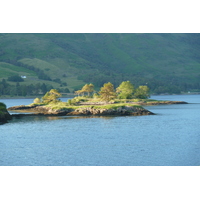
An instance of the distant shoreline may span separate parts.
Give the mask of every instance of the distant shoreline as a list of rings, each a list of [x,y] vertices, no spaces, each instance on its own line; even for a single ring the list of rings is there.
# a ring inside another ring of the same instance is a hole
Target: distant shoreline
[[[0,100],[3,99],[34,99],[38,97],[42,97],[42,94],[41,96],[37,95],[39,96],[25,96],[27,97],[21,96],[16,96],[12,97],[6,96],[0,96]],[[65,95],[60,98],[73,98],[76,96],[74,95]]]
[[[38,97],[42,97],[42,95],[40,96],[25,96],[27,97],[21,96],[16,96],[12,97],[8,96],[0,96],[0,99],[34,99]],[[190,93],[174,94],[153,94],[150,96],[165,96],[172,95],[170,96],[181,95],[179,96],[184,95],[189,95],[187,96],[192,95],[200,95],[200,92],[196,92],[192,93],[192,92]],[[75,96],[74,94],[70,94],[68,95],[64,95],[60,98],[74,98]]]

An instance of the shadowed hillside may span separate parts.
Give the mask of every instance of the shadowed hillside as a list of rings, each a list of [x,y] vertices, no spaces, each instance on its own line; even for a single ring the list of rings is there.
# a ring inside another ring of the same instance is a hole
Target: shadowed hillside
[[[122,81],[129,80],[136,86],[147,84],[155,94],[164,92],[173,93],[178,93],[181,91],[200,90],[200,86],[199,82],[200,76],[200,34],[80,34],[76,34],[0,34],[0,81],[14,75],[26,75],[27,78],[20,84],[24,85],[40,83],[53,86],[55,88],[59,88],[68,89],[72,92],[78,89],[86,83],[92,83],[97,87],[101,87],[103,83],[110,81],[117,87]],[[10,81],[9,84],[15,84]]]

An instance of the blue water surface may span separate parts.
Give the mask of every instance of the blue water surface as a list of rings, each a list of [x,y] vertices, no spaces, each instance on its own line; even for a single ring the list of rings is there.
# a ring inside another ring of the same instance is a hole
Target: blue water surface
[[[187,104],[150,106],[144,107],[157,115],[143,116],[96,117],[26,117],[19,119],[15,119],[5,124],[0,126],[0,165],[3,166],[200,166],[200,125],[199,121],[200,99],[200,95],[171,95],[167,96],[153,96],[152,99],[165,100],[177,100],[190,102]],[[34,99],[1,99],[8,107],[12,106],[32,103]]]

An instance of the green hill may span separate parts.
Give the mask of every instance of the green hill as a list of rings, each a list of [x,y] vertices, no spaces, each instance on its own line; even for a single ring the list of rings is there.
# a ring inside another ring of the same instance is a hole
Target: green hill
[[[154,93],[170,92],[174,93],[182,91],[195,90],[200,90],[200,86],[199,82],[200,76],[200,34],[85,34],[81,33],[71,34],[51,34],[0,34],[0,81],[14,75],[26,75],[27,78],[20,84],[26,85],[30,84],[43,83],[51,85],[56,88],[63,88],[67,87],[71,92],[78,89],[86,83],[93,83],[97,88],[102,86],[106,82],[111,81],[116,87],[123,81],[130,80],[135,86],[147,84]],[[9,82],[11,85],[16,83]]]

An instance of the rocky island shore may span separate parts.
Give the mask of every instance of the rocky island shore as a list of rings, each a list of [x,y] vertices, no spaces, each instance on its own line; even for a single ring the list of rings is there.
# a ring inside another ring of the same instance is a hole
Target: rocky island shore
[[[111,108],[106,108],[106,106],[97,106],[97,107],[93,105],[81,106],[74,107],[64,108],[55,109],[51,107],[34,105],[30,106],[20,105],[21,106],[16,106],[8,108],[9,111],[15,111],[19,113],[19,112],[22,114],[12,114],[12,116],[25,116],[29,115],[31,116],[35,115],[54,116],[81,116],[94,115],[98,116],[115,115],[132,115],[136,116],[141,115],[151,115],[155,114],[147,110],[140,106],[132,106],[128,105],[118,106],[114,106]]]
[[[130,115],[134,116],[147,115],[155,115],[152,112],[142,107],[143,106],[157,105],[180,104],[187,104],[187,102],[181,101],[150,101],[146,102],[143,101],[139,102],[128,102],[121,104],[123,103],[112,103],[106,104],[102,102],[83,102],[78,104],[80,105],[72,106],[66,106],[66,103],[62,102],[61,101],[62,106],[54,106],[59,104],[41,105],[34,104],[30,105],[24,105],[16,106],[8,108],[8,110],[13,112],[13,111],[18,113],[16,114],[12,114],[13,117],[22,116],[77,116],[92,116],[90,115],[99,116],[112,116],[110,115],[117,116],[126,116]]]
[[[66,102],[63,102],[57,98],[61,98],[61,95],[57,90],[53,89],[48,92],[40,99],[38,98],[34,99],[33,103],[29,105],[24,105],[9,107],[8,110],[15,113],[10,116],[7,112],[7,120],[13,117],[26,116],[128,116],[155,115],[152,112],[144,108],[143,106],[159,105],[168,104],[185,104],[188,102],[178,101],[159,101],[146,98],[148,97],[143,98],[125,99],[117,98],[115,92],[111,91],[110,92],[102,90],[100,93],[101,95],[106,94],[105,96],[93,95],[93,97],[85,96],[80,96],[70,99]],[[110,83],[104,84],[105,85],[113,85]],[[1,118],[6,118],[5,116]],[[5,107],[4,110],[6,112]]]

